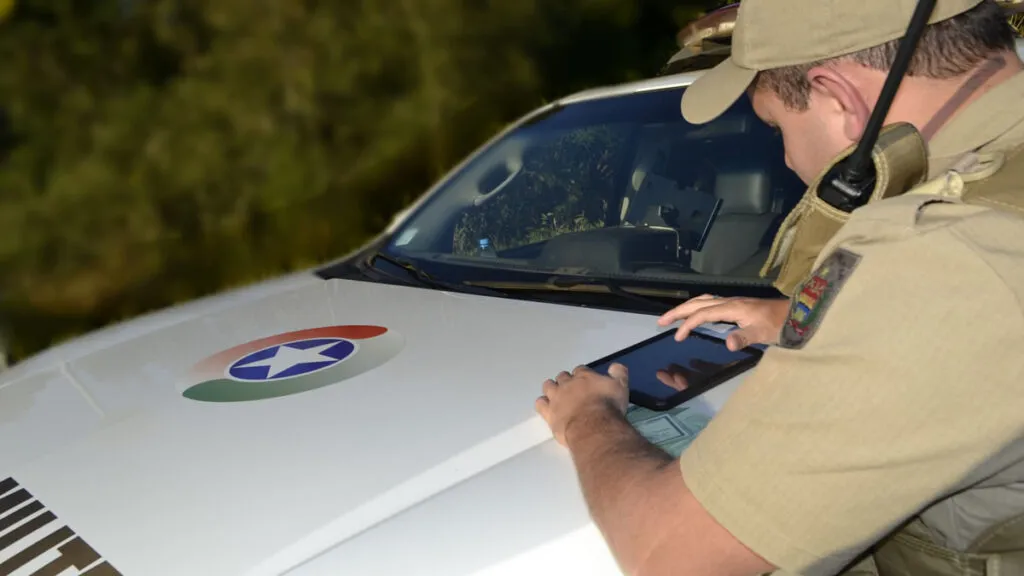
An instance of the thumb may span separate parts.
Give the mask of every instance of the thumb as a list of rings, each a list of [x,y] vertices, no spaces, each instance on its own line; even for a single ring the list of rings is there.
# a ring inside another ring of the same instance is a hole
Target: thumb
[[[752,336],[750,333],[750,328],[741,328],[731,331],[726,338],[726,345],[728,350],[735,351],[742,349],[751,344],[752,340]]]
[[[617,363],[612,363],[608,369],[608,375],[617,380],[624,386],[628,387],[628,369],[624,365]]]

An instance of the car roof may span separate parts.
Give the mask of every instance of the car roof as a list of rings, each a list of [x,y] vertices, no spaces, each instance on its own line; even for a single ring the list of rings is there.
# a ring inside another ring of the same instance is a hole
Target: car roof
[[[660,76],[648,79],[587,89],[557,100],[559,104],[566,104],[589,100],[612,97],[640,92],[683,87],[692,83],[702,73],[698,72],[688,72],[679,74]]]

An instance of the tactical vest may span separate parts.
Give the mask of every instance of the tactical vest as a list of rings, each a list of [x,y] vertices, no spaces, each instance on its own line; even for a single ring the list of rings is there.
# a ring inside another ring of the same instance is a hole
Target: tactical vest
[[[844,158],[854,151],[853,144],[826,166],[811,184],[799,202],[787,216],[775,236],[768,256],[760,273],[763,278],[776,268],[782,267],[772,285],[784,294],[790,297],[809,275],[816,259],[825,245],[848,220],[849,214],[831,206],[819,198],[817,192],[827,174]],[[927,175],[927,147],[917,129],[908,123],[896,123],[883,128],[872,151],[872,158],[876,168],[876,184],[868,202],[874,202],[903,193],[924,183]]]
[[[990,527],[963,552],[954,550],[936,542],[919,517],[914,518],[906,525],[879,542],[864,559],[840,574],[844,576],[1024,576],[1024,513]],[[1005,153],[969,154],[950,171],[905,193],[959,198],[964,202],[1017,213],[1024,216],[1024,144]]]

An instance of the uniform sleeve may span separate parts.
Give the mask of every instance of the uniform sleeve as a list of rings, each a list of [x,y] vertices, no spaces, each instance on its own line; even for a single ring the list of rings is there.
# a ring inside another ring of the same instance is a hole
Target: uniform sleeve
[[[991,466],[1000,450],[1020,440],[1024,407],[1022,356],[1024,330],[1018,299],[988,261],[953,228],[941,227],[928,233],[883,235],[841,242],[794,298],[780,347],[769,348],[759,364],[679,460],[686,485],[712,516],[749,548],[784,570],[806,574],[835,574],[852,559],[937,498],[953,492],[974,469]]]

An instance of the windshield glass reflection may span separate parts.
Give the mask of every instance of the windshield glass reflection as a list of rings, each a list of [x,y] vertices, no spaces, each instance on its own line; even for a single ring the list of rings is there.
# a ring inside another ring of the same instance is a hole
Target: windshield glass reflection
[[[764,263],[775,231],[806,188],[785,165],[780,137],[754,115],[747,99],[742,99],[725,114],[707,125],[693,126],[682,119],[678,106],[683,89],[675,88],[579,102],[555,110],[507,134],[459,171],[396,232],[386,250],[409,260],[480,269],[544,272],[642,282],[646,280],[767,284],[757,275]]]

